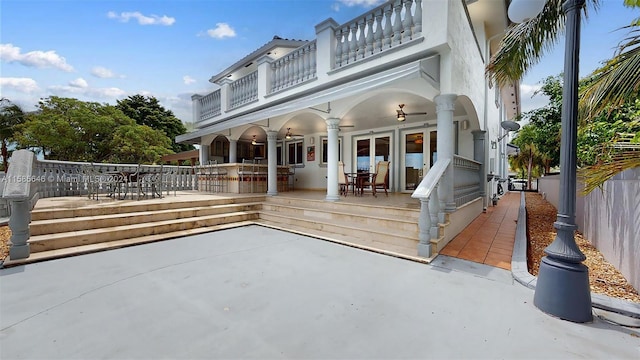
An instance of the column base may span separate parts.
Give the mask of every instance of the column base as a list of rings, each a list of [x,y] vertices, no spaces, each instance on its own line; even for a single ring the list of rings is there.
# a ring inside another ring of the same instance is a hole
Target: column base
[[[421,257],[427,258],[431,257],[431,245],[429,244],[425,244],[419,243],[418,246],[418,256]]]
[[[273,191],[269,192],[269,191],[265,194],[268,196],[274,196],[278,195],[278,192],[277,191]]]
[[[336,201],[340,200],[340,195],[327,195],[325,199],[327,201]]]
[[[562,262],[545,256],[541,262],[534,297],[534,305],[542,311],[548,314],[562,319],[579,323],[589,322],[593,321],[590,289],[588,271],[588,267],[581,263],[576,263]]]
[[[9,257],[11,260],[24,259],[28,258],[30,255],[30,244],[26,243],[28,244],[20,245],[11,245],[9,251]]]

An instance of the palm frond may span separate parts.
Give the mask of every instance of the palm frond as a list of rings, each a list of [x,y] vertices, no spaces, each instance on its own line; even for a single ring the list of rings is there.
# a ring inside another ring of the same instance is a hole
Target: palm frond
[[[633,98],[637,98],[640,93],[640,26],[630,25],[621,29],[631,29],[629,35],[620,45],[615,57],[608,62],[601,68],[596,71],[581,93],[579,103],[581,118],[585,119],[589,119],[608,108],[611,109],[622,104],[629,99]]]
[[[638,134],[619,134],[619,138],[610,143],[601,144],[601,157],[599,162],[593,165],[585,167],[579,170],[578,174],[586,184],[582,193],[587,194],[597,188],[601,188],[605,181],[625,170],[640,167],[640,145],[637,141]]]

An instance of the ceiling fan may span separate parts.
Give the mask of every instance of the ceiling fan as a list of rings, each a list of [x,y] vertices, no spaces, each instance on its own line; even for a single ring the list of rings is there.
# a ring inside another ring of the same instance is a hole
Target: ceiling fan
[[[405,104],[399,104],[399,109],[396,110],[397,114],[397,120],[400,122],[402,122],[406,120],[406,116],[411,115],[424,115],[428,114],[425,112],[421,112],[407,113],[403,111]]]
[[[266,143],[262,142],[258,142],[256,138],[256,135],[253,135],[253,137],[251,141],[251,144],[255,146],[258,145],[263,145]]]
[[[285,135],[285,139],[289,140],[290,139],[294,137],[301,137],[304,135],[296,134],[291,133],[291,128],[287,128],[287,131]]]

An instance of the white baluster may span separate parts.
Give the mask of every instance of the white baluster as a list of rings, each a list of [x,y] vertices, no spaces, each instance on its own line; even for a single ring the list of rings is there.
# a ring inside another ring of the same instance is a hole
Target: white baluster
[[[355,22],[351,24],[351,38],[349,46],[349,63],[353,62],[358,59],[357,58],[357,22]]]
[[[357,23],[357,25],[359,28],[359,36],[357,48],[357,54],[356,58],[361,59],[365,57],[365,23],[365,18],[361,18]]]
[[[395,18],[393,28],[393,38],[392,45],[397,45],[401,43],[401,37],[402,23],[401,14],[402,4],[401,0],[397,0],[394,4],[394,8]]]
[[[374,51],[373,52],[374,42],[373,28],[374,20],[374,16],[373,14],[369,14],[366,20],[367,24],[367,28],[366,43],[365,53],[364,57],[370,56]]]
[[[439,187],[440,189],[439,182],[432,191],[429,201],[429,212],[431,228],[430,231],[430,235],[432,239],[437,239],[439,236],[439,212],[444,208],[440,206],[439,193]]]
[[[405,10],[405,17],[402,25],[403,25],[402,41],[405,42],[409,41],[412,38],[411,29],[413,25],[413,18],[411,12],[412,0],[405,0],[404,6]]]
[[[303,69],[302,74],[302,80],[304,81],[308,79],[309,79],[309,75],[310,71],[309,64],[310,59],[309,56],[310,54],[309,45],[305,45],[302,49],[302,65]]]
[[[416,5],[415,8],[415,12],[413,18],[414,27],[413,32],[413,38],[416,38],[422,31],[422,5],[421,7],[422,0],[415,0]]]
[[[336,42],[335,53],[335,57],[334,64],[336,68],[342,66],[342,40],[343,38],[342,31],[343,30],[339,29],[335,31]]]
[[[393,33],[393,31],[391,21],[391,17],[393,10],[391,4],[390,4],[386,6],[384,11],[385,15],[385,25],[383,35],[383,50],[387,49],[391,47],[391,37]]]
[[[383,11],[384,10],[380,9],[376,12],[375,17],[376,28],[374,38],[374,44],[373,53],[379,52],[382,50],[383,44],[382,46],[383,32],[382,20],[383,18]]]
[[[344,38],[343,37],[342,52],[342,60],[341,62],[342,66],[343,66],[349,63],[349,26],[345,27],[341,30]]]
[[[310,57],[310,68],[311,78],[315,78],[317,73],[316,64],[317,50],[317,46],[315,41],[311,46]]]
[[[426,199],[420,199],[420,213],[418,222],[419,230],[419,235],[418,256],[425,257],[431,257],[431,248],[430,244],[431,236],[431,220],[429,212],[429,197]]]

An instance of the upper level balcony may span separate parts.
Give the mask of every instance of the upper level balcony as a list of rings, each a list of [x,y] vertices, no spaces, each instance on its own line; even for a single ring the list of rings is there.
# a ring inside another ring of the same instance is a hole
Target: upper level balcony
[[[317,38],[307,41],[282,39],[276,36],[271,41],[225,70],[209,79],[220,88],[206,95],[193,95],[194,109],[194,120],[196,128],[206,127],[223,119],[286,101],[293,95],[330,87],[371,74],[373,68],[395,66],[437,53],[432,49],[446,42],[446,29],[442,20],[447,14],[447,3],[428,3],[430,8],[423,11],[423,0],[394,0],[381,5],[344,24],[338,24],[331,18],[315,26]],[[423,21],[428,11],[430,20],[428,42],[423,35]]]

